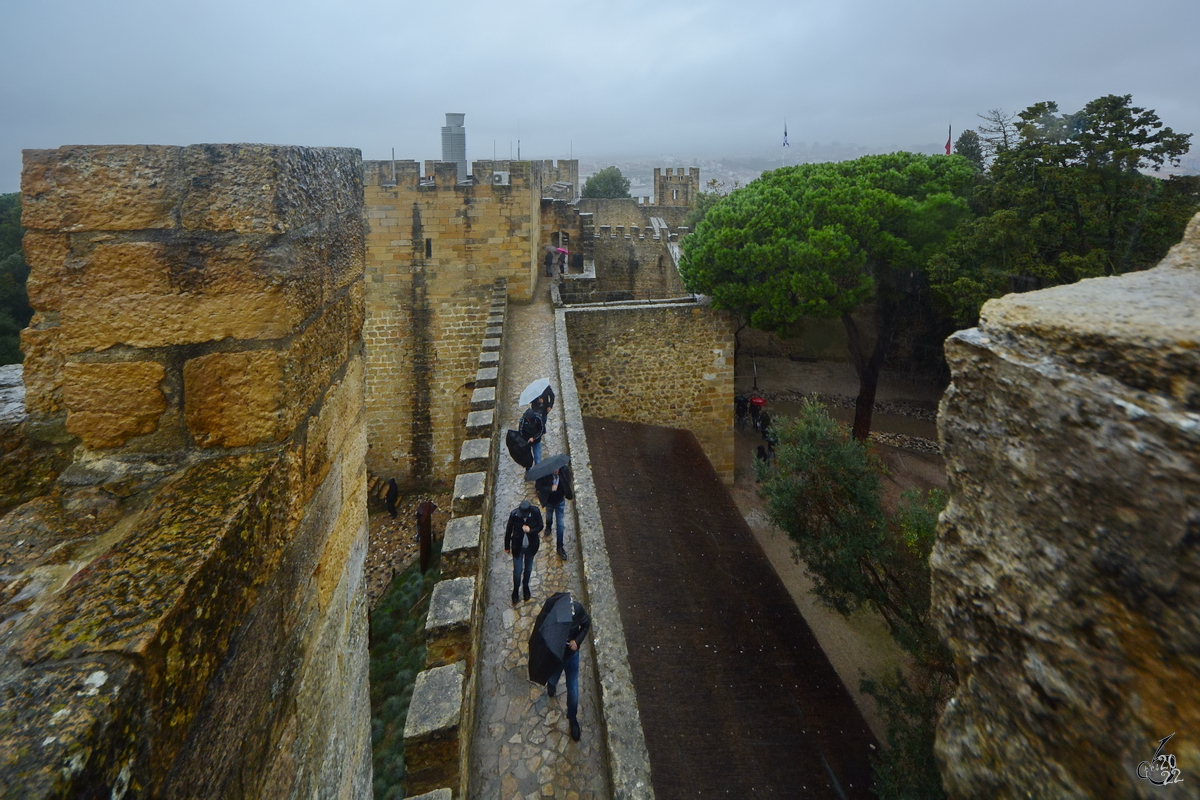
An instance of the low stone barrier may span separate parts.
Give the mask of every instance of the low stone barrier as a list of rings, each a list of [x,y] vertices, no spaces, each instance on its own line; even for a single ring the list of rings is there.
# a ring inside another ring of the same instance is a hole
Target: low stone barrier
[[[601,714],[609,759],[610,781],[614,799],[654,798],[650,775],[650,763],[628,659],[628,653],[611,571],[582,419],[582,411],[573,371],[564,309],[555,310],[556,340],[560,393],[569,452],[573,465],[575,500],[567,507],[573,507],[582,555],[585,600],[593,620],[593,642],[600,687]]]
[[[476,383],[464,425],[467,435],[460,452],[459,469],[453,489],[452,514],[443,540],[441,581],[435,585],[426,622],[426,670],[417,676],[405,728],[406,794],[440,800],[468,796],[470,745],[477,681],[476,665],[480,646],[484,596],[483,588],[487,529],[482,520],[490,518],[498,452],[495,417],[496,394],[502,372],[502,344],[507,307],[506,280],[501,277],[495,284],[485,337],[481,344]]]

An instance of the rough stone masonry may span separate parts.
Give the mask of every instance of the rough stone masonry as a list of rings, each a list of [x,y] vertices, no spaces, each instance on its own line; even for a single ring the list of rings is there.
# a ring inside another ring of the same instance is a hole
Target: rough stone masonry
[[[25,404],[5,404],[0,433],[6,453],[55,451],[6,490],[5,503],[21,502],[0,519],[0,795],[32,797],[367,797],[371,786],[366,607],[361,582],[366,547],[362,165],[358,150],[241,145],[79,147],[26,151],[21,192],[34,319],[23,335]]]
[[[960,685],[941,720],[936,747],[947,792],[954,798],[1200,797],[1200,443],[1200,219],[1197,214],[1180,243],[1156,269],[1001,298],[984,305],[979,328],[959,332],[946,343],[954,380],[942,402],[938,422],[952,491],[932,557],[934,610],[954,655]],[[1159,787],[1145,778],[1158,742],[1174,732],[1164,749],[1183,770],[1183,783]]]

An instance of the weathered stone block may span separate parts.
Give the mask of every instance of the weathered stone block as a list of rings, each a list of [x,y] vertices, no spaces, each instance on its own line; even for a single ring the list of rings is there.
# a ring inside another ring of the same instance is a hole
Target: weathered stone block
[[[458,517],[482,513],[486,497],[487,474],[482,472],[459,474],[455,480],[452,498],[454,516]]]
[[[499,338],[484,338],[482,345],[482,349],[484,352],[493,351],[500,351],[501,341]]]
[[[931,559],[933,612],[955,658],[959,685],[941,720],[935,745],[949,797],[1148,797],[1155,789],[1134,776],[1138,763],[1149,760],[1162,736],[1200,728],[1199,662],[1188,654],[1200,652],[1200,556],[1194,544],[1200,532],[1200,422],[1193,385],[1200,366],[1200,251],[1181,259],[1188,242],[1154,270],[1000,298],[984,305],[979,328],[960,332],[946,342],[953,379],[939,409],[939,430],[952,491]],[[1182,764],[1200,763],[1200,745],[1188,734],[1174,737],[1165,748]]]
[[[498,337],[502,336],[503,330],[503,325],[493,325],[485,328],[485,336],[490,337]]]
[[[497,385],[498,373],[498,368],[494,367],[488,367],[477,370],[475,381],[476,387],[494,387]]]
[[[460,577],[439,581],[434,588],[426,621],[425,632],[427,653],[425,667],[430,668],[461,661],[466,663],[466,673],[469,674],[472,666],[470,662],[472,613],[475,596],[475,577]]]
[[[463,713],[464,664],[459,662],[419,673],[416,680],[405,726],[406,795],[417,794],[449,785],[457,785],[459,776],[460,723]]]
[[[467,415],[466,424],[467,435],[476,438],[490,438],[492,431],[494,420],[494,409],[486,409],[488,410],[472,411]]]
[[[496,352],[484,352],[480,354],[479,363],[479,367],[487,367],[497,365],[500,360],[500,355]]]
[[[25,150],[22,177],[22,222],[27,228],[46,231],[127,231],[170,228],[176,224],[175,215],[183,189],[182,148],[169,146],[70,146],[51,150]]]
[[[290,431],[285,424],[285,414],[288,401],[284,384],[285,354],[271,350],[210,354],[185,362],[184,371],[185,416],[189,430],[199,447],[232,447],[282,440]]]
[[[361,196],[361,158],[357,150],[341,148],[308,148],[289,146],[245,144],[203,144],[186,147],[182,161],[189,177],[188,190],[181,209],[181,223],[187,229],[265,233],[286,232],[318,220],[331,210],[345,212],[356,207]]]
[[[490,454],[491,439],[469,439],[464,441],[460,453],[459,466],[460,472],[473,472],[486,471]]]
[[[60,310],[61,302],[61,285],[64,273],[64,266],[69,254],[70,246],[68,234],[46,233],[29,229],[22,240],[25,258],[30,270],[26,285],[30,306],[43,312]]]
[[[118,344],[147,347],[233,339],[275,339],[289,334],[321,304],[322,288],[319,269],[306,276],[301,269],[286,275],[266,264],[295,255],[291,248],[276,247],[274,252],[244,243],[215,246],[205,241],[175,239],[167,242],[101,243],[71,269],[65,278],[62,321],[64,346],[70,352],[106,348]]]
[[[23,372],[26,410],[34,420],[56,416],[64,410],[62,396],[62,370],[65,360],[59,345],[59,327],[39,327],[39,314],[35,314],[30,326],[20,332],[21,349],[24,355]]]
[[[444,536],[441,555],[441,574],[446,578],[473,576],[478,573],[482,531],[482,515],[473,515],[464,517],[455,517],[448,522]]]
[[[157,429],[160,417],[168,406],[160,385],[165,375],[164,367],[156,362],[66,364],[64,372],[64,399],[68,413],[66,425],[68,431],[80,437],[85,446],[91,448],[108,448],[121,446],[135,436],[150,433]]]
[[[470,407],[472,411],[476,411],[494,408],[496,401],[496,390],[493,386],[483,388],[475,388],[470,399]]]

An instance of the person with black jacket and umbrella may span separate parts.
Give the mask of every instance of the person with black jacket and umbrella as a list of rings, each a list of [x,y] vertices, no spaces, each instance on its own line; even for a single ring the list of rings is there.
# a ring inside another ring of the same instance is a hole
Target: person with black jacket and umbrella
[[[549,536],[551,524],[556,524],[557,555],[563,560],[567,559],[564,544],[564,521],[565,501],[573,498],[572,476],[569,465],[565,464],[549,474],[535,480],[535,489],[545,513],[545,536]]]
[[[513,556],[513,583],[512,602],[516,605],[520,600],[520,593],[523,589],[524,600],[528,601],[531,597],[529,585],[535,555],[539,548],[539,534],[543,528],[541,513],[526,499],[510,513],[505,531],[504,550]]]
[[[569,592],[558,592],[547,600],[535,621],[529,645],[529,678],[536,683],[546,683],[548,697],[556,697],[558,677],[565,673],[567,689],[567,714],[571,738],[577,742],[581,739],[581,730],[578,720],[578,700],[579,648],[590,630],[590,617],[581,603],[574,601]]]

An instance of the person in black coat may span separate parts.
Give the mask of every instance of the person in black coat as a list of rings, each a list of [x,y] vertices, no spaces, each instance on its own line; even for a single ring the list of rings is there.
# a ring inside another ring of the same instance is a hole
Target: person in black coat
[[[542,515],[527,499],[510,513],[505,531],[504,550],[513,556],[513,582],[512,603],[519,603],[521,589],[526,602],[531,598],[529,584],[535,555],[539,548],[539,534],[543,528]]]
[[[569,723],[571,738],[578,743],[581,737],[581,730],[578,720],[578,694],[579,648],[590,630],[590,617],[582,604],[572,599],[572,619],[562,665],[551,674],[547,683],[547,695],[552,698],[556,696],[556,686],[559,676],[565,672],[567,688],[567,716]],[[565,593],[555,593],[548,602],[551,607],[555,599],[560,597]]]
[[[545,418],[531,403],[531,407],[524,412],[519,423],[520,436],[530,445],[533,455],[533,461],[535,465],[540,462],[542,447],[542,440],[545,430]]]
[[[564,547],[564,521],[565,501],[574,498],[572,476],[569,466],[564,466],[550,474],[537,479],[535,483],[535,489],[545,512],[545,532],[549,537],[550,526],[556,522],[557,546],[557,555],[565,561],[567,557]]]

